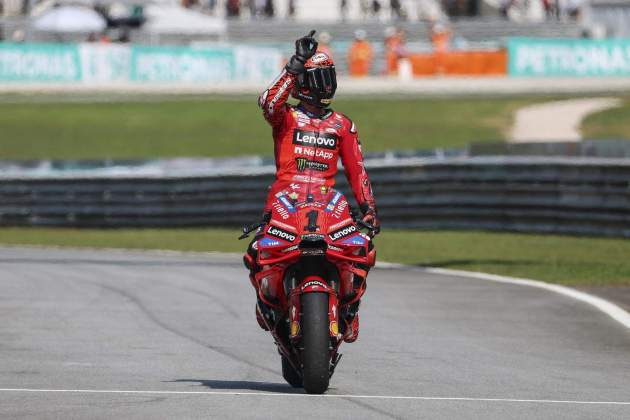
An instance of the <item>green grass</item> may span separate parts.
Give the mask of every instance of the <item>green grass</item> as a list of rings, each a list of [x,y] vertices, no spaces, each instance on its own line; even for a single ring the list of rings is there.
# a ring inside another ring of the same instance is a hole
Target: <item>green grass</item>
[[[575,286],[630,285],[630,241],[621,239],[502,233],[473,232],[399,231],[386,231],[375,240],[379,260],[485,272],[536,279]],[[238,229],[123,229],[119,230],[24,228],[1,228],[0,233],[0,244],[30,244],[149,249],[167,249],[189,251],[210,251],[243,252],[248,242],[235,239],[239,233]]]
[[[180,98],[157,101],[76,103],[42,101],[35,103],[6,101],[0,104],[0,159],[47,159],[140,158],[187,156],[227,156],[247,154],[272,155],[271,130],[263,120],[255,98]],[[380,151],[390,149],[423,149],[441,147],[460,147],[474,141],[500,140],[512,122],[512,113],[517,107],[533,102],[535,99],[406,99],[388,100],[380,98],[372,100],[336,100],[334,108],[350,116],[357,123],[365,151]]]
[[[602,139],[630,139],[630,99],[626,98],[623,105],[619,107],[592,114],[586,118],[582,123],[582,131],[585,138]]]

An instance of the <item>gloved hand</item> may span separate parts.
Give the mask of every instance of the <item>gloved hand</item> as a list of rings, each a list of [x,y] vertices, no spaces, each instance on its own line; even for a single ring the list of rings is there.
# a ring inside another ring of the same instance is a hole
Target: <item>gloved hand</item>
[[[363,216],[362,221],[367,224],[372,226],[375,228],[369,233],[372,237],[380,233],[380,222],[377,216],[376,210],[365,203],[361,207],[362,213],[363,211]]]
[[[318,45],[317,41],[313,37],[316,31],[312,30],[305,36],[295,41],[296,52],[289,61],[285,68],[290,74],[300,74],[304,72],[304,63],[316,53]]]

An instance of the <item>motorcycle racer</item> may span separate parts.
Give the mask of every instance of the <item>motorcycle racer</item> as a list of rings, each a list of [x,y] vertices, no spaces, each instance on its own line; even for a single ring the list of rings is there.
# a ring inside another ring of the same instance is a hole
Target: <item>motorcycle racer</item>
[[[271,185],[265,207],[265,214],[269,213],[278,193],[309,188],[314,184],[325,190],[334,186],[338,160],[341,158],[345,173],[356,200],[363,214],[363,221],[375,228],[372,234],[378,234],[380,227],[370,181],[364,167],[357,127],[348,117],[329,108],[337,87],[335,67],[331,57],[322,52],[317,52],[317,43],[313,37],[315,30],[295,42],[296,51],[275,81],[259,98],[259,105],[262,109],[264,117],[272,128],[276,169],[275,182]],[[352,333],[346,338],[346,342],[354,342],[358,336],[359,326],[358,308],[360,300],[349,309],[346,321]],[[256,237],[249,246],[245,261],[253,276],[259,268],[256,264]],[[296,106],[286,103],[291,94],[300,103]],[[262,302],[258,302],[257,315],[262,328],[260,309]],[[371,267],[358,267],[367,273]],[[370,241],[370,249],[374,248]]]

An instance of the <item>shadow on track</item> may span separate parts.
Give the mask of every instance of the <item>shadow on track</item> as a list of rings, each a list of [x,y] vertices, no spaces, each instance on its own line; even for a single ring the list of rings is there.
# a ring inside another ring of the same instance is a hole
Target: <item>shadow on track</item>
[[[197,383],[210,389],[217,390],[234,390],[243,391],[247,390],[264,392],[283,393],[294,393],[299,394],[305,392],[301,389],[296,389],[285,383],[271,383],[267,382],[245,381],[218,380],[200,379],[177,379],[167,382],[186,382]]]

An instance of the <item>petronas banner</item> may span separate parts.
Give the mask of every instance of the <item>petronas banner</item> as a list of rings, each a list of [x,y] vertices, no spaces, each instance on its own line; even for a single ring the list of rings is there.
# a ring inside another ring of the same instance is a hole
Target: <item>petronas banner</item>
[[[191,47],[179,47],[102,44],[32,44],[0,43],[0,82],[35,82],[39,83],[60,82],[77,82],[88,85],[102,83],[153,83],[172,84],[250,82],[268,82],[280,71],[282,57],[279,51],[273,48],[242,46],[221,47],[217,46]]]
[[[615,39],[597,40],[575,39],[510,38],[508,42],[509,68],[509,75],[516,76],[630,76],[630,39]]]

